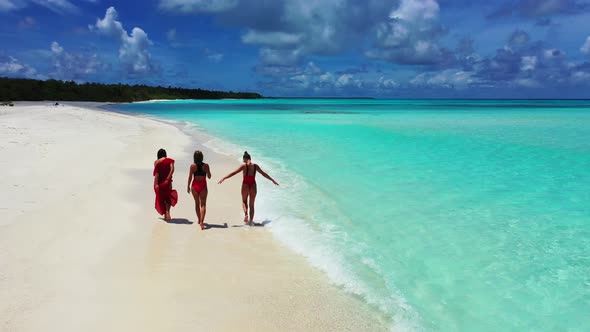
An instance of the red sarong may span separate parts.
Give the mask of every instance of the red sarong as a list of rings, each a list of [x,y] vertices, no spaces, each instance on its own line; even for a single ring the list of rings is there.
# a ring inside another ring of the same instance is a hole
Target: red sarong
[[[178,200],[178,195],[176,190],[172,189],[172,177],[170,180],[166,180],[169,174],[171,169],[171,165],[174,164],[174,160],[170,158],[166,158],[156,163],[154,168],[153,175],[158,174],[158,181],[162,181],[158,185],[158,189],[156,189],[154,185],[155,196],[155,209],[160,215],[164,215],[166,211],[166,205],[175,206]]]

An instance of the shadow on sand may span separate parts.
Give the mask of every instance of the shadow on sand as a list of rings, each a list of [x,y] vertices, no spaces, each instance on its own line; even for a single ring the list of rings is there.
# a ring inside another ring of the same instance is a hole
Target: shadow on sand
[[[214,224],[204,223],[204,228],[205,230],[213,228],[228,228],[228,224],[226,223],[225,223],[222,225]]]
[[[185,218],[173,218],[169,221],[164,220],[166,219],[161,218],[160,219],[165,221],[170,224],[184,224],[189,225],[193,224],[193,222]]]
[[[255,227],[263,227],[266,225],[271,223],[272,221],[267,219],[260,223],[253,222],[252,224],[248,225],[249,224],[236,225],[232,225],[232,227],[246,227],[250,226]]]
[[[190,225],[195,223],[185,218],[173,218],[169,221],[166,221],[162,218],[158,218],[170,224]],[[271,223],[272,221],[267,219],[259,223],[255,222],[250,225],[246,224],[238,225],[233,225],[230,227],[246,227],[250,226],[255,227],[263,227]],[[221,229],[229,228],[228,223],[218,224],[204,223],[204,230],[216,228]]]

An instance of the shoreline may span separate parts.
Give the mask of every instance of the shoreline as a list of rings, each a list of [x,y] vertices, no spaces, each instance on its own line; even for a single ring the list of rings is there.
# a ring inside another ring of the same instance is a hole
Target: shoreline
[[[23,184],[27,187],[48,182],[48,195],[37,195],[33,203],[2,207],[12,213],[1,226],[2,271],[12,271],[0,278],[0,291],[8,295],[8,301],[0,306],[1,326],[7,330],[30,331],[52,328],[71,330],[139,329],[155,331],[197,329],[220,330],[385,330],[387,325],[359,299],[330,284],[323,273],[311,267],[303,257],[291,252],[262,227],[241,227],[238,176],[218,187],[215,180],[240,165],[237,161],[213,151],[182,132],[180,128],[164,121],[105,110],[106,103],[67,102],[63,107],[48,106],[45,102],[17,102],[13,108],[0,109],[0,123],[19,131],[24,140],[2,143],[2,149],[32,155],[23,160],[24,172],[9,175],[2,185]],[[179,193],[179,204],[172,210],[173,224],[160,220],[154,210],[150,179],[153,156],[163,146],[176,161],[175,188]],[[198,148],[204,152],[206,161],[213,166],[206,222],[212,226],[202,232],[196,226],[192,198],[183,190],[192,151]],[[60,151],[67,155],[68,168],[86,168],[91,173],[76,170],[64,176],[58,172],[47,178],[41,174],[30,182],[27,172],[36,172],[39,153],[44,157],[43,166],[55,172],[61,169]],[[33,188],[16,195],[11,204],[27,201]],[[87,151],[89,138],[105,140],[96,142],[97,150]],[[39,137],[30,137],[30,149],[21,147],[28,136],[40,131]],[[65,199],[69,208],[58,208],[52,200]],[[49,146],[46,154],[35,149],[34,145]],[[80,190],[81,182],[90,182],[89,190]],[[114,211],[104,211],[104,205],[111,207]],[[115,160],[103,162],[105,155]],[[57,116],[60,123],[50,122]]]

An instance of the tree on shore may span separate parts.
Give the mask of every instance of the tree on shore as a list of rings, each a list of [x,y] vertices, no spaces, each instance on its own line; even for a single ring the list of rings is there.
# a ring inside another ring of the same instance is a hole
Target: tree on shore
[[[232,92],[214,91],[199,89],[188,89],[184,88],[138,85],[88,83],[78,84],[73,81],[48,80],[44,81],[40,80],[11,78],[0,78],[0,101],[11,101],[20,100],[33,101],[52,100],[75,101],[114,102],[131,102],[155,99],[222,99],[226,98],[239,99],[253,99],[262,98],[261,94],[248,92]]]

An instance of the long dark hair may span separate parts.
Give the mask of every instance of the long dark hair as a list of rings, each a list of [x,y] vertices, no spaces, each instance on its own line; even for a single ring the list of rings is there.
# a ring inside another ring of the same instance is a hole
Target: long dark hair
[[[251,160],[251,158],[250,154],[246,151],[245,150],[243,157],[243,159],[250,160]]]
[[[200,150],[196,150],[194,153],[193,157],[194,161],[195,164],[199,165],[203,163],[203,154]]]
[[[165,150],[163,149],[159,149],[157,153],[157,159],[164,158],[162,157],[167,157],[167,154]]]

